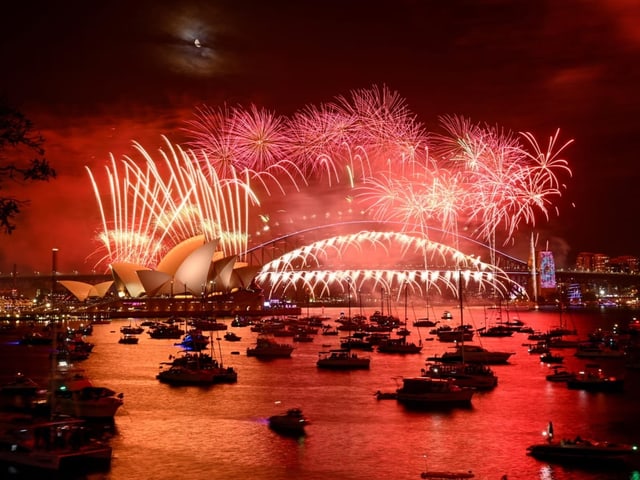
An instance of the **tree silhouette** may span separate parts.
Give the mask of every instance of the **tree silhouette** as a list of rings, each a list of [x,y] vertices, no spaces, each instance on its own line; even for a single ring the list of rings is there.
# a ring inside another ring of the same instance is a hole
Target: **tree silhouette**
[[[24,206],[28,205],[29,201],[3,192],[7,184],[11,182],[19,184],[38,181],[46,181],[56,177],[56,173],[44,156],[44,138],[35,132],[32,122],[21,112],[14,108],[4,99],[0,99],[0,229],[6,234],[11,234],[16,227],[14,220]]]

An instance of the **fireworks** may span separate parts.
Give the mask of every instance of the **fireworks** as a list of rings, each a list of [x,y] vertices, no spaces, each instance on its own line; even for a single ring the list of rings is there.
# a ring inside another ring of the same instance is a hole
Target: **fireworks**
[[[452,250],[446,253],[448,272],[463,267],[470,268],[470,258],[458,251],[461,230],[489,247],[491,261],[480,268],[487,276],[480,283],[502,281],[507,277],[491,267],[499,241],[506,245],[525,224],[533,229],[539,219],[548,220],[565,187],[561,177],[570,177],[571,171],[560,155],[571,142],[560,144],[557,131],[544,150],[530,133],[515,134],[455,116],[441,117],[442,133],[427,133],[398,93],[375,87],[356,91],[319,106],[305,106],[288,119],[252,105],[247,109],[240,107],[200,108],[184,130],[190,138],[188,151],[170,144],[160,152],[163,162],[156,163],[140,145],[134,145],[144,161],[139,163],[128,157],[107,167],[110,202],[103,204],[95,176],[89,171],[102,216],[101,262],[123,261],[152,266],[170,247],[193,235],[203,234],[209,239],[219,238],[224,255],[245,255],[252,245],[251,232],[259,230],[262,243],[279,215],[267,208],[266,197],[297,198],[283,201],[289,216],[331,220],[314,209],[295,211],[296,205],[304,205],[295,194],[305,195],[326,210],[335,199],[337,211],[360,212],[363,218],[399,226],[395,235],[410,235],[411,240],[395,238],[403,246],[418,245],[426,268],[428,256],[445,248],[430,238],[435,229]],[[359,242],[372,241],[365,234],[353,237],[336,236],[287,253],[264,267],[259,279],[286,288],[301,281],[306,287],[324,290],[335,277],[316,259],[325,258],[327,250],[354,249]],[[425,271],[404,271],[390,267],[387,273],[340,266],[352,279],[371,278],[387,287],[404,276],[419,284],[430,278]],[[274,229],[272,235],[288,235],[281,229],[297,223],[292,219]],[[317,273],[313,275],[303,267],[313,263]],[[447,283],[445,274],[438,281]]]
[[[302,288],[318,295],[328,294],[334,284],[343,285],[348,281],[352,283],[356,291],[363,289],[373,291],[381,289],[398,292],[403,284],[416,293],[423,295],[432,287],[441,292],[444,288],[455,294],[457,285],[453,278],[459,270],[464,270],[468,279],[473,278],[479,290],[506,289],[501,293],[506,293],[511,282],[505,272],[472,256],[465,255],[450,246],[431,241],[422,236],[390,232],[377,232],[365,231],[354,234],[331,237],[297,248],[266,264],[257,278],[258,282],[270,286],[270,294],[286,292],[290,289]],[[424,263],[424,268],[397,268],[396,262],[406,265]],[[326,270],[321,267],[327,265],[347,265],[346,269]],[[380,267],[375,269],[369,268],[373,264]],[[358,263],[362,263],[362,268],[356,268]]]
[[[109,185],[110,203],[104,203],[94,174],[88,169],[102,218],[102,232],[99,237],[101,257],[97,263],[125,262],[154,267],[169,249],[186,239],[203,234],[207,240],[220,239],[220,247],[226,256],[247,250],[247,224],[249,206],[260,204],[248,181],[233,177],[222,179],[217,177],[215,169],[203,167],[193,153],[189,154],[165,139],[168,151],[159,150],[164,162],[159,164],[139,145],[134,145],[144,160],[142,165],[127,156],[119,163],[112,158],[111,165],[106,170]]]

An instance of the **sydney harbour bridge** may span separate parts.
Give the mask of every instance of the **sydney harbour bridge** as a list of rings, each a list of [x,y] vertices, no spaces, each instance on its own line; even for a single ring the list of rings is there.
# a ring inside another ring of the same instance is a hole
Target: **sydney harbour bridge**
[[[341,301],[347,291],[370,303],[377,301],[381,291],[398,299],[407,287],[413,297],[429,297],[436,301],[449,301],[457,296],[457,274],[463,267],[478,271],[483,269],[494,274],[485,281],[478,282],[464,295],[488,301],[499,299],[533,298],[542,294],[534,288],[536,277],[531,252],[528,258],[519,258],[466,237],[460,236],[457,246],[460,250],[444,246],[435,241],[419,242],[421,235],[399,233],[391,222],[349,221],[302,228],[270,239],[246,250],[243,261],[251,265],[264,267],[256,277],[266,297],[285,297],[303,305],[312,299]],[[0,277],[0,290],[5,298],[12,295],[27,295],[65,290],[56,283],[63,280],[74,280],[94,284],[111,279],[109,274],[55,272],[51,274],[27,275],[11,275]],[[568,290],[611,289],[625,288],[638,284],[639,276],[631,274],[577,271],[572,269],[558,269],[555,273],[557,284],[556,291],[543,292],[552,299],[567,295]],[[493,281],[504,282],[508,279],[511,287],[494,287]],[[474,259],[491,258],[491,264],[468,262]],[[465,251],[466,264],[457,254]],[[432,229],[432,237],[437,238],[438,229]]]

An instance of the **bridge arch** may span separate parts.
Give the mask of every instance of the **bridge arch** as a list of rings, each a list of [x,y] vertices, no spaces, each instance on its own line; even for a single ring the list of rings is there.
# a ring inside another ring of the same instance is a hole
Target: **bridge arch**
[[[399,224],[392,222],[351,221],[323,225],[291,232],[258,245],[246,252],[263,266],[256,279],[272,297],[303,290],[311,296],[330,296],[339,293],[385,291],[398,298],[405,287],[414,295],[457,296],[458,276],[462,276],[467,294],[499,296],[525,295],[523,287],[511,279],[504,268],[481,261],[479,256],[465,253],[443,243],[427,238],[421,233],[390,230]],[[527,265],[524,261],[500,252],[502,262],[519,271],[526,271]],[[331,235],[309,241],[307,236],[328,230]],[[487,246],[467,237],[461,237],[464,241],[488,250]],[[350,230],[354,233],[335,233]]]

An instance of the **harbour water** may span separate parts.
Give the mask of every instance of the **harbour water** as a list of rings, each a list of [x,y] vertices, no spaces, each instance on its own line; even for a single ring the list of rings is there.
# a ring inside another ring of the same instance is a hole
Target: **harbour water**
[[[402,355],[371,352],[370,370],[328,371],[315,367],[319,351],[338,347],[339,337],[316,335],[311,343],[296,343],[292,358],[263,361],[246,355],[246,348],[253,344],[257,335],[247,327],[228,327],[243,338],[237,342],[213,340],[225,363],[238,371],[238,383],[200,387],[170,387],[155,379],[161,363],[177,353],[176,340],[151,339],[145,332],[137,345],[118,344],[120,326],[130,323],[128,319],[96,326],[88,340],[96,345],[89,359],[78,363],[94,383],[124,393],[124,404],[115,417],[112,466],[109,472],[89,475],[88,479],[130,480],[209,479],[311,480],[418,479],[423,470],[473,471],[477,479],[603,480],[640,478],[640,473],[632,468],[596,470],[550,464],[526,456],[526,447],[543,440],[541,433],[552,420],[557,438],[589,438],[628,443],[640,442],[640,371],[626,368],[622,359],[601,359],[597,361],[606,372],[625,377],[624,393],[587,393],[544,379],[551,369],[527,350],[527,334],[517,332],[511,337],[475,337],[473,342],[489,349],[515,352],[507,365],[492,366],[500,380],[495,390],[475,393],[471,408],[430,411],[410,411],[393,400],[377,400],[375,391],[394,391],[402,376],[418,376],[427,356],[445,352],[453,345],[433,340],[427,329],[411,327],[410,341],[423,343],[421,354]],[[595,328],[609,329],[615,324],[626,325],[635,313],[611,310],[599,312],[572,312],[561,317],[584,338]],[[36,377],[41,366],[15,362],[19,358],[37,358],[46,365],[46,347],[24,347],[7,341],[2,347],[2,378],[19,368]],[[310,421],[305,438],[283,437],[268,428],[267,417],[294,407],[300,407]],[[542,332],[558,325],[559,313],[547,311],[519,311],[509,313]],[[493,312],[478,308],[465,310],[464,321],[481,328]],[[573,356],[573,349],[559,350],[569,371],[581,369],[586,362]],[[338,318],[339,309],[322,311],[333,319]],[[436,308],[431,318],[439,318],[443,308]],[[452,305],[454,326],[460,318]],[[232,319],[219,319],[230,325]]]

